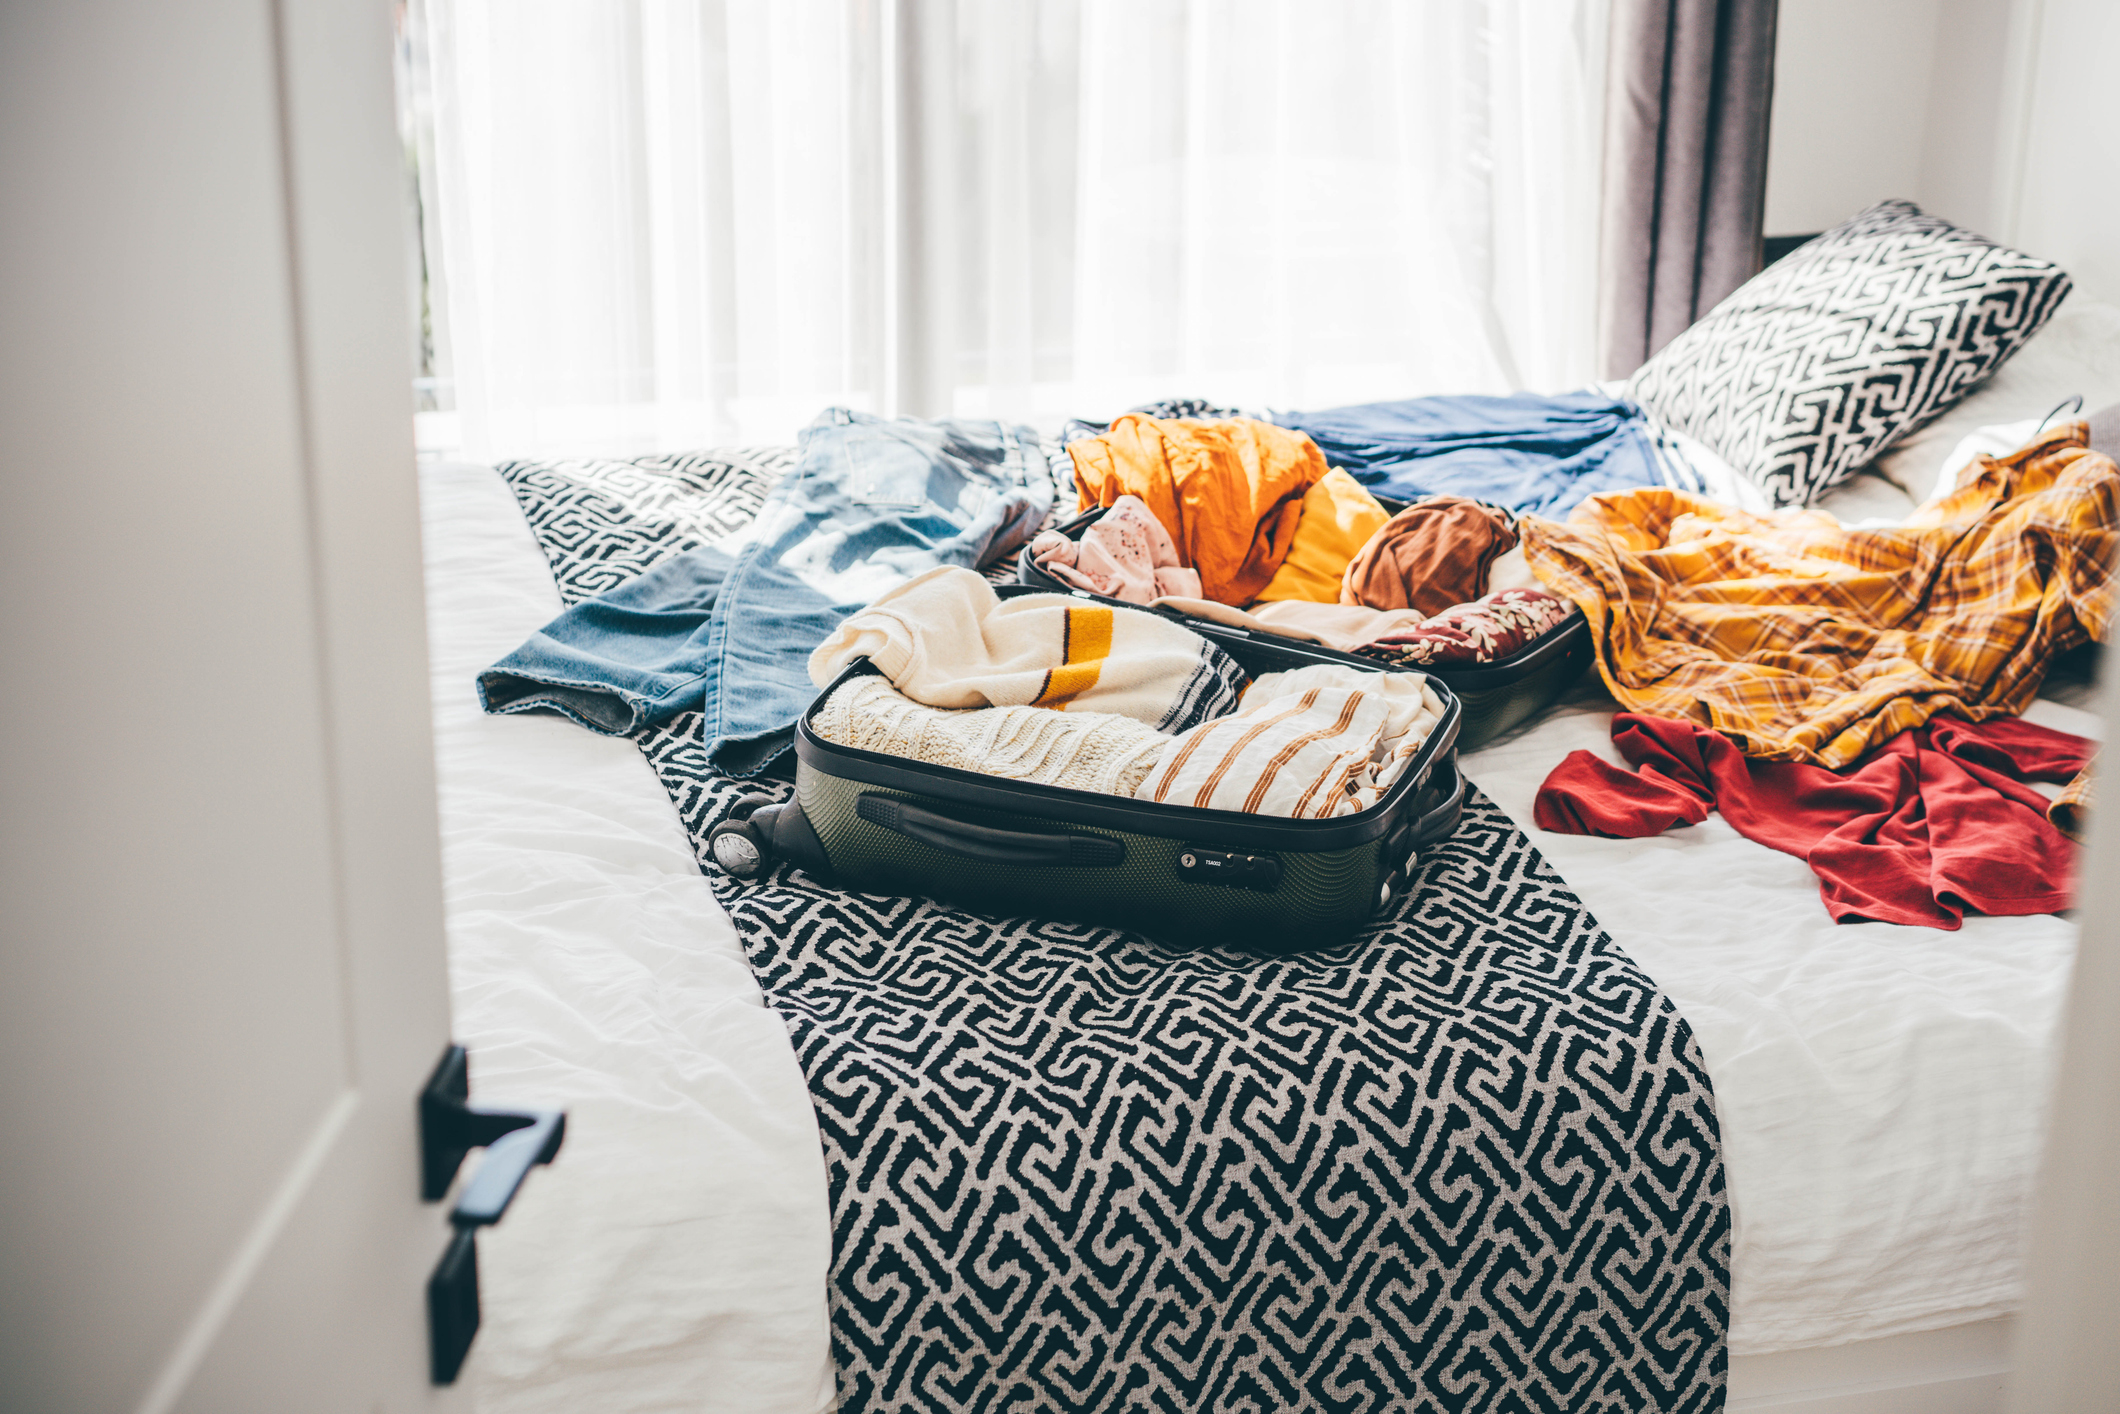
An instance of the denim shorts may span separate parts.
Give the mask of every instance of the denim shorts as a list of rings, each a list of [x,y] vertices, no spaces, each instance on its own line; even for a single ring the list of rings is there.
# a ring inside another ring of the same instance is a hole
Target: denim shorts
[[[575,605],[478,678],[482,704],[488,712],[556,712],[599,732],[626,735],[699,709],[710,765],[728,776],[756,776],[789,748],[793,723],[815,694],[806,667],[809,654],[841,621],[900,583],[938,565],[982,566],[1024,545],[1052,510],[1053,484],[1042,448],[1029,427],[983,420],[889,419],[835,407],[822,414],[801,434],[797,464],[770,492],[755,522],[720,544],[682,552],[605,595]]]

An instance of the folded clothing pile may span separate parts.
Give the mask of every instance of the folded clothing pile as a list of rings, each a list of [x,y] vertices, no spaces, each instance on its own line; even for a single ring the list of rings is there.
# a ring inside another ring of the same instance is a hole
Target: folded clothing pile
[[[951,710],[924,705],[901,692],[885,676],[863,675],[851,679],[829,694],[812,715],[811,724],[819,736],[838,745],[1024,782],[1131,797],[1162,760],[1173,738],[1135,719],[1107,712],[1063,711],[1031,706]]]
[[[1071,588],[1355,652],[1384,641],[1393,646],[1372,656],[1394,665],[1491,663],[1565,620],[1568,606],[1538,590],[1521,549],[1514,515],[1502,507],[1452,494],[1430,495],[1392,515],[1344,469],[1326,469],[1307,437],[1248,417],[1162,418],[1140,413],[1068,443],[1083,507],[1105,509],[1075,536],[1047,529],[1031,543],[1029,558],[1050,577]]]
[[[1136,793],[1139,798],[1194,807],[1306,818],[1325,818],[1354,813],[1379,803],[1442,717],[1442,705],[1423,674],[1374,673],[1337,665],[1317,665],[1255,679],[1237,712],[1195,728],[1176,739]]]
[[[863,658],[881,674],[852,677],[830,693],[811,716],[812,729],[832,743],[1018,780],[1206,808],[1311,819],[1353,814],[1380,801],[1441,719],[1443,705],[1424,675],[1319,665],[1245,681],[1237,664],[1207,639],[1160,615],[1081,602],[1060,595],[1028,595],[1002,602],[983,578],[962,569],[943,569],[918,577],[849,619],[810,658],[809,675],[821,690]]]
[[[1238,665],[1210,641],[1164,616],[1079,601],[1065,595],[1029,595],[1002,602],[982,576],[960,568],[943,568],[919,575],[847,619],[813,651],[808,662],[809,680],[821,690],[856,660],[866,658],[914,701],[939,708],[1012,707],[1068,708],[1123,715],[1161,732],[1178,732],[1233,709],[1246,679]]]

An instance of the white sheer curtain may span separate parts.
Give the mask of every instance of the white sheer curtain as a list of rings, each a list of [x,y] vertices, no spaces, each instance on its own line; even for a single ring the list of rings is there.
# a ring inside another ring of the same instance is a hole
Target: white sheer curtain
[[[466,454],[621,453],[787,437],[826,403],[923,414],[988,413],[1045,421],[1169,395],[1297,407],[1424,393],[1574,387],[1591,377],[1606,0],[847,0],[630,0],[412,0],[406,110],[418,149],[436,364]]]

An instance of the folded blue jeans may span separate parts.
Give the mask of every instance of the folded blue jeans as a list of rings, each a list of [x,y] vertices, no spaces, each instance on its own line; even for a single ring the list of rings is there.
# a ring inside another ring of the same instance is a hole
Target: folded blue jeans
[[[1555,395],[1437,396],[1351,406],[1312,412],[1274,412],[1277,424],[1310,434],[1331,466],[1343,468],[1378,494],[1408,500],[1432,494],[1454,494],[1556,519],[1591,494],[1665,483],[1644,418],[1632,404],[1591,391]]]
[[[921,421],[830,408],[801,433],[797,465],[770,491],[754,523],[721,544],[683,552],[604,595],[576,604],[479,677],[477,689],[487,712],[556,712],[598,732],[628,735],[689,710],[701,710],[709,764],[724,774],[748,778],[768,768],[791,744],[793,723],[815,695],[806,668],[809,655],[843,619],[916,574],[942,565],[980,566],[1025,544],[1051,511],[1053,483],[1035,434],[1027,427],[982,420]]]

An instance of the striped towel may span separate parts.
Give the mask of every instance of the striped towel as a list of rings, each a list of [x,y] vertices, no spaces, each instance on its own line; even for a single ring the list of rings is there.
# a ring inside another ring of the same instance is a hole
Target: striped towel
[[[1370,673],[1334,664],[1259,677],[1247,690],[1238,712],[1192,728],[1180,737],[1136,792],[1136,798],[1196,807],[1303,818],[1326,818],[1354,813],[1378,803],[1442,717],[1442,705],[1423,673]]]
[[[929,571],[894,589],[844,621],[811,656],[807,671],[821,689],[856,659],[866,657],[910,700],[936,708],[1031,706],[1113,713],[1173,734],[1233,709],[1246,677],[1235,661],[1204,637],[1156,613],[1097,604],[1066,594],[1037,594],[1001,600],[979,574],[948,566]]]

